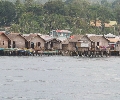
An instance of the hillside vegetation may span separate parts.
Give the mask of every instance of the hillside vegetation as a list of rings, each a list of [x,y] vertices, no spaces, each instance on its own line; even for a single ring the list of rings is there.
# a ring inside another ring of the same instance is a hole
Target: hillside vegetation
[[[24,33],[26,34],[31,33],[37,33],[48,34],[51,30],[56,29],[67,29],[71,30],[74,34],[81,34],[92,33],[99,34],[114,33],[119,34],[120,14],[120,1],[118,0],[113,1],[115,2],[107,2],[107,0],[103,0],[99,3],[91,3],[87,1],[83,0],[65,0],[67,1],[56,0],[52,1],[50,0],[44,4],[42,4],[39,2],[36,3],[34,0],[25,0],[24,4],[21,0],[16,0],[14,3],[9,1],[0,1],[0,26],[1,28],[6,27],[10,27],[10,31],[9,29],[8,31]],[[111,28],[106,28],[104,25],[104,23],[109,23],[109,21],[114,21],[112,20],[117,21],[118,25],[115,26]],[[90,26],[90,21],[92,21],[96,22],[97,20],[101,20],[101,24],[102,24],[100,28]]]
[[[38,2],[43,4],[49,1],[50,0],[34,0],[34,2]],[[101,2],[103,0],[86,0],[89,2]],[[106,0],[109,2],[114,2],[116,0]],[[7,1],[16,2],[16,0],[6,0]],[[25,0],[21,0],[21,2],[25,2]],[[54,1],[56,0],[52,0],[50,1]],[[67,0],[63,0],[61,1],[65,1]],[[4,1],[6,1],[4,0],[2,0]],[[69,0],[69,1],[70,1],[71,0]]]

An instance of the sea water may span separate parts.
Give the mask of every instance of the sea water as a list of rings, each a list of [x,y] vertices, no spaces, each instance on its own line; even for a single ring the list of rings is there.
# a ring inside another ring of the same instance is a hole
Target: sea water
[[[25,57],[14,57],[0,56],[0,100],[120,100],[120,57],[115,57],[93,58],[83,58],[79,57],[59,56],[53,56]]]

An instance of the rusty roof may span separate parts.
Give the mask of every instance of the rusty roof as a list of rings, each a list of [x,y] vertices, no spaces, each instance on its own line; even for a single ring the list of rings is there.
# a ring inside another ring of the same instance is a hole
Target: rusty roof
[[[70,38],[68,38],[61,43],[63,44],[68,44],[70,42],[79,42],[80,40],[84,35],[75,35],[71,36]]]
[[[68,38],[69,42],[76,42],[80,41],[80,39],[85,35],[75,35],[71,36],[69,39]]]
[[[99,35],[94,35],[96,36],[90,36],[88,37],[91,41],[96,42],[102,39],[103,38],[107,40],[108,41],[110,41],[103,36]]]
[[[25,39],[20,33],[11,33],[7,35],[8,39],[9,37],[11,41],[12,40],[16,38],[18,36],[20,36],[24,38]]]
[[[68,33],[73,33],[71,31],[67,30],[56,30],[56,32]]]
[[[24,36],[27,41],[30,41],[37,36],[44,40],[45,41],[40,35],[36,34],[29,34],[29,36]]]

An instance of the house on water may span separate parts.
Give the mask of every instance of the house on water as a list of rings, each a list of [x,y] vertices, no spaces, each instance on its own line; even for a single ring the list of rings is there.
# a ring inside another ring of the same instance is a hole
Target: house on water
[[[69,51],[78,51],[78,50],[80,46],[80,39],[84,36],[82,35],[75,35],[71,36],[70,38],[68,38],[62,42],[62,49],[66,51],[68,50]]]
[[[42,39],[40,35],[31,33],[32,34],[27,35],[29,36],[23,35],[28,42],[28,48],[37,49],[37,50],[42,49],[46,48],[45,47],[45,40],[43,38]]]
[[[90,37],[89,39],[87,35],[85,35],[82,37],[81,38],[79,42],[81,43],[79,43],[80,45],[78,49],[78,51],[83,51],[81,52],[85,51],[92,50],[90,49],[95,47],[95,43],[91,40],[90,41]]]
[[[6,36],[11,40],[11,44],[10,48],[28,48],[28,43],[26,39],[19,33],[11,33]]]
[[[10,38],[3,32],[0,32],[0,48],[10,48],[11,42]]]
[[[99,35],[93,35],[89,36],[88,34],[88,38],[92,41],[91,44],[91,50],[95,50],[95,51],[104,49],[108,47],[109,45],[109,40],[104,37],[105,36]]]

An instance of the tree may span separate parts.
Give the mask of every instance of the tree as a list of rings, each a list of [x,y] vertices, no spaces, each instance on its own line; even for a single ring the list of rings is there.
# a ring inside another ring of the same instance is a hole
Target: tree
[[[74,33],[98,33],[101,31],[100,28],[90,26],[90,22],[92,19],[95,23],[96,25],[96,20],[101,20],[102,24],[102,33],[109,32],[110,30],[105,28],[104,23],[111,21],[109,20],[114,20],[118,21],[119,24],[120,22],[120,4],[119,0],[114,1],[116,2],[110,3],[106,1],[108,0],[102,0],[101,3],[93,3],[93,4],[87,1],[89,0],[67,0],[64,2],[61,0],[50,0],[43,5],[33,0],[25,0],[25,2],[21,2],[20,0],[16,0],[16,1],[14,4],[11,2],[8,3],[8,1],[0,1],[0,25],[3,26],[11,26],[12,31],[24,33],[39,32],[47,33],[54,29],[64,29],[68,28]]]
[[[101,0],[101,5],[107,6],[106,5],[108,4],[107,0]]]
[[[115,10],[116,14],[116,19],[118,22],[119,25],[120,23],[120,5],[118,8],[117,6]]]
[[[22,3],[21,2],[20,0],[16,0],[15,5],[18,6]]]
[[[116,19],[120,25],[120,1],[118,0],[117,0],[112,3],[116,17]]]
[[[15,19],[15,23],[18,24],[19,24],[19,19],[24,12],[25,14],[26,10],[24,4],[21,3],[20,0],[16,0],[15,5],[15,13],[16,11]]]
[[[33,13],[26,13],[22,14],[22,15],[20,19],[19,18],[20,32],[22,33],[26,33],[26,34],[38,32],[39,30],[39,25],[37,21],[35,19],[35,15],[34,17]]]
[[[6,1],[0,1],[0,25],[3,26],[9,26],[13,21],[14,23],[15,13],[15,6],[12,2]]]
[[[44,8],[47,14],[53,14],[54,13],[64,15],[64,3],[60,0],[56,0],[58,1],[49,1],[46,3],[45,3],[43,8]]]
[[[43,15],[44,13],[43,6],[41,5],[35,5],[37,4],[30,6],[26,8],[26,12],[31,12],[36,15],[39,16]]]
[[[102,32],[104,32],[105,27],[105,23],[108,23],[111,19],[110,18],[111,14],[107,8],[103,6],[101,8],[100,6],[99,12],[102,12],[102,14],[98,13],[99,19],[101,20]]]
[[[26,7],[32,6],[34,1],[35,0],[25,0],[25,3],[24,3]]]
[[[20,26],[17,24],[12,24],[10,28],[10,31],[14,33],[19,33],[20,31]]]

